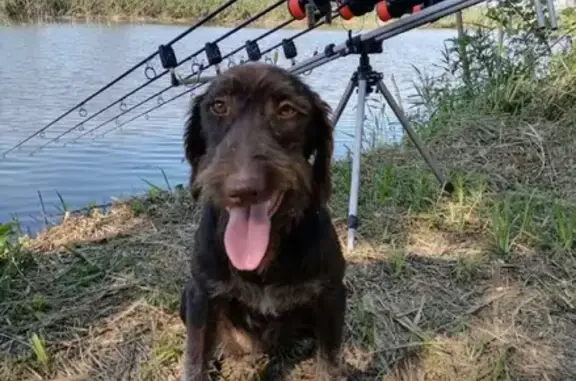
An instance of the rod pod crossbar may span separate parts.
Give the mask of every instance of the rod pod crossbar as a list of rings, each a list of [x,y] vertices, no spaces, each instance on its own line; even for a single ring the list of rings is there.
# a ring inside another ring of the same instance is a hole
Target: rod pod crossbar
[[[373,40],[377,42],[384,41],[395,36],[424,25],[461,10],[483,2],[486,0],[446,0],[423,9],[417,13],[409,15],[394,22],[380,27],[368,32],[359,35],[354,37],[360,41]],[[312,70],[321,65],[352,53],[349,49],[349,42],[347,41],[338,45],[331,44],[327,45],[323,52],[320,52],[316,55],[293,66],[288,69],[291,73],[300,74]]]

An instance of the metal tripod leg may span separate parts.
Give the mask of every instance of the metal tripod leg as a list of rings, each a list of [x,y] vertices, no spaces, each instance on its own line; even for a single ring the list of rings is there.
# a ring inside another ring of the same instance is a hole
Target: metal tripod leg
[[[377,83],[377,87],[384,97],[386,101],[393,111],[412,141],[416,146],[418,150],[431,169],[438,181],[440,183],[445,187],[448,192],[450,192],[451,184],[447,184],[445,179],[438,167],[438,165],[432,157],[416,133],[412,128],[408,120],[388,89],[380,79]]]
[[[364,115],[364,104],[366,93],[366,79],[362,78],[356,82],[357,75],[355,73],[350,80],[333,114],[332,125],[336,126],[357,84],[359,88],[358,95],[358,105],[355,140],[353,150],[352,178],[351,183],[351,191],[349,197],[348,232],[348,250],[353,249],[354,235],[357,225],[357,221],[356,212],[358,199],[360,156]]]
[[[348,84],[341,98],[339,103],[336,108],[333,114],[333,118],[332,123],[334,127],[335,127],[345,108],[352,94],[353,90],[355,86],[355,83],[353,79],[351,79]]]
[[[353,155],[352,160],[352,164],[351,183],[349,199],[348,225],[347,246],[348,251],[354,249],[354,239],[357,226],[357,214],[358,196],[360,177],[360,161],[364,119],[365,117],[365,105],[367,89],[367,80],[362,73],[358,73],[358,97],[354,143],[352,151]]]

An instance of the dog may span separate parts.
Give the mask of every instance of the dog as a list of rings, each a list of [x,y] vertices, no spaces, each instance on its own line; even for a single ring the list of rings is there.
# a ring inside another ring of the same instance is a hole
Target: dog
[[[343,281],[346,264],[327,206],[331,193],[331,159],[333,151],[333,127],[330,120],[331,108],[298,77],[279,67],[260,63],[250,63],[228,69],[212,80],[205,92],[192,100],[185,125],[184,142],[185,157],[191,168],[189,184],[191,196],[200,206],[200,218],[191,259],[191,277],[183,287],[180,302],[180,316],[186,328],[186,346],[183,356],[182,381],[207,381],[207,368],[218,347],[225,356],[270,353],[301,338],[311,338],[316,344],[315,381],[341,380],[340,360],[346,305],[346,291]]]

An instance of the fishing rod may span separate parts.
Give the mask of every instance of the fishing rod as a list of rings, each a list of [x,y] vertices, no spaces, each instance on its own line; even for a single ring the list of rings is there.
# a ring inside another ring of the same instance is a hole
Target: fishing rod
[[[83,137],[90,134],[115,120],[118,120],[119,117],[128,113],[138,107],[160,96],[167,91],[186,82],[185,84],[194,85],[197,81],[202,80],[199,75],[204,70],[208,68],[201,66],[196,71],[183,78],[179,78],[177,83],[173,82],[168,86],[139,102],[133,106],[112,117],[93,128],[85,132],[74,139],[72,143],[76,142]],[[292,23],[295,19],[292,18],[283,22],[277,26],[257,37],[254,41],[260,40],[280,29]],[[239,46],[241,47],[225,55],[222,59],[228,59],[241,50],[242,50],[243,46]],[[32,152],[37,152],[51,142],[49,142]],[[162,104],[161,98],[158,98],[158,102]],[[192,82],[188,82],[193,78]]]
[[[204,51],[206,47],[200,49],[194,53],[188,56],[178,63],[174,62],[176,58],[170,45],[166,44],[160,46],[156,54],[160,55],[165,70],[161,73],[123,96],[76,125],[65,131],[65,132],[50,140],[50,142],[57,141],[66,134],[78,128],[88,121],[99,115],[113,106],[122,102],[130,96],[141,90],[165,75],[172,72],[177,67],[193,59]],[[230,36],[283,4],[285,0],[277,0],[277,1],[243,22],[239,25],[215,40],[215,42],[219,42]],[[4,157],[11,152],[20,147],[34,137],[41,134],[47,129],[65,116],[71,113],[78,105],[72,109],[47,125],[36,131],[9,149],[3,152],[1,156]],[[220,11],[221,6],[216,10],[210,13],[207,17],[215,17]],[[45,144],[41,147],[44,147],[48,144]],[[166,62],[166,60],[171,61],[173,62]],[[78,104],[82,106],[82,102]]]
[[[287,55],[288,59],[293,61],[295,56],[297,55],[295,46],[293,41],[298,38],[327,22],[325,20],[317,23],[312,26],[301,31],[261,52],[259,56],[264,56],[275,49],[282,47],[286,51],[290,50],[292,53]],[[121,116],[126,114],[157,97],[175,86],[171,85],[155,93],[119,114],[112,117],[93,128],[76,137],[71,143],[75,143],[83,137],[118,119]],[[295,20],[296,19],[292,18],[259,36],[248,44],[243,45],[235,49],[222,57],[222,60],[228,59],[242,50],[252,48],[249,58],[255,59],[254,54],[254,42],[264,38]],[[209,81],[214,77],[199,77],[202,71],[207,69],[213,65],[209,64],[201,67],[198,71],[187,76],[179,79],[179,84],[190,85],[194,85],[200,82],[204,83]],[[95,137],[101,137],[148,113],[151,109],[146,112],[141,113],[138,117],[133,118],[128,121],[121,124]],[[31,152],[32,155],[40,150],[48,144],[49,142],[44,145]],[[159,106],[170,101],[159,101]],[[335,12],[332,16],[333,18],[339,15]],[[153,109],[157,109],[156,105]],[[190,91],[184,92],[189,93]]]
[[[297,20],[298,18],[292,17],[254,39],[242,45],[220,58],[216,57],[219,53],[214,47],[215,42],[207,44],[206,49],[209,62],[207,66],[201,66],[196,72],[189,75],[184,78],[179,78],[178,83],[174,83],[152,95],[130,108],[98,125],[74,139],[72,143],[76,142],[83,137],[89,134],[111,122],[118,119],[121,116],[148,102],[172,88],[182,84],[187,85],[193,85],[199,81],[201,72],[212,66],[216,66],[223,60],[229,59],[243,49],[247,49],[249,59],[258,61],[261,57],[282,46],[286,49],[291,49],[295,52],[294,40],[313,30],[339,16],[338,11],[341,5],[331,15],[324,20],[314,23],[307,28],[297,33],[291,37],[282,41],[259,53],[259,49],[256,42],[272,34]],[[317,14],[314,20],[320,19],[325,14]],[[229,67],[233,66],[229,61]],[[40,150],[42,146],[33,152]],[[297,53],[292,54],[295,57]],[[293,60],[293,57],[289,59]],[[115,130],[115,128],[109,131]]]
[[[327,44],[322,53],[317,53],[312,57],[298,63],[295,63],[294,59],[296,55],[295,47],[285,40],[280,44],[283,47],[285,58],[292,61],[292,66],[286,69],[291,73],[299,75],[308,73],[312,70],[334,60],[352,53],[359,53],[358,49],[362,49],[362,45],[368,43],[381,42],[402,33],[434,21],[445,16],[485,1],[486,0],[444,0],[426,7],[413,7],[405,6],[406,11],[403,13],[396,11],[396,15],[400,14],[412,13],[410,15],[391,23],[354,37],[350,37],[343,43],[339,45],[331,44]],[[173,99],[144,112],[126,122],[121,125],[122,126],[146,114],[150,111],[154,110],[192,91],[191,89],[179,94]],[[120,125],[106,132],[107,133],[120,128]],[[213,77],[202,82],[203,84],[209,82]]]
[[[77,104],[43,127],[36,131],[25,139],[6,151],[2,155],[3,157],[14,150],[18,148],[34,137],[40,134],[65,117],[73,112],[74,110],[79,109],[80,115],[83,116],[88,115],[84,107],[85,103],[89,101],[120,81],[153,58],[158,54],[158,50],[145,58],[104,86]],[[239,0],[229,0],[202,18],[193,25],[167,43],[168,46],[175,43],[183,38],[199,27],[215,18],[218,14],[238,1]]]

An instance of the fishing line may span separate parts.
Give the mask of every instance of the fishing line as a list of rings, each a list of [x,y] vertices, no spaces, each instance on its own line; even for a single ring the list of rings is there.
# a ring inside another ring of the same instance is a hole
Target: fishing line
[[[114,127],[95,137],[95,138],[104,136],[111,132],[121,128],[127,124],[161,107],[166,104],[171,102],[183,96],[192,92],[196,89],[206,84],[207,83],[202,83],[192,88],[182,92],[170,98],[164,102],[157,105],[143,112],[124,122]]]

